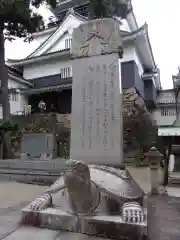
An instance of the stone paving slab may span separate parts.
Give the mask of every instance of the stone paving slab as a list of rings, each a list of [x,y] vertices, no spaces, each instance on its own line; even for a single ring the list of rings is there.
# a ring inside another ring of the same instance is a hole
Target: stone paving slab
[[[31,201],[36,197],[42,194],[42,193],[46,187],[30,185],[25,184],[21,184],[14,182],[0,182],[0,240],[4,239],[7,236],[18,229],[19,227],[19,222],[21,215],[21,209],[27,205],[29,201]]]
[[[36,228],[32,227],[19,226],[19,222],[21,215],[21,209],[27,205],[29,201],[32,201],[36,197],[41,195],[43,191],[48,187],[44,186],[38,186],[27,184],[22,184],[14,182],[0,182],[0,240],[39,240],[41,239],[46,240],[71,240],[69,239],[78,240],[103,240],[104,238],[91,237],[86,235],[71,233],[62,232],[45,229]]]
[[[55,240],[57,235],[58,235],[58,232],[56,231],[46,229],[42,229],[31,227],[21,227],[3,239],[6,240],[42,240]]]
[[[42,240],[40,239],[45,240],[107,240],[104,238],[100,238],[86,235],[68,232],[63,232],[45,229],[43,229],[32,227],[21,227],[3,239],[4,240]]]
[[[19,204],[19,206],[17,206],[6,208],[1,208],[0,211],[0,240],[7,236],[19,228],[19,225],[18,225],[20,218],[20,209],[27,203],[22,203],[24,204]]]
[[[167,196],[155,196],[157,197],[152,197],[148,199],[148,233],[149,239],[147,240],[179,240],[180,238],[180,199],[178,198]]]
[[[40,186],[28,184],[22,184],[14,182],[1,182],[0,180],[0,209],[16,206],[23,202],[31,201],[35,199],[36,197],[40,196],[47,187],[45,186]]]

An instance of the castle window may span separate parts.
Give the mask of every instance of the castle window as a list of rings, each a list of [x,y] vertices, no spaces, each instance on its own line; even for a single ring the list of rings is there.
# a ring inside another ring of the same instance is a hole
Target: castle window
[[[72,67],[68,67],[64,68],[61,68],[60,71],[61,79],[68,78],[72,77],[71,68]]]
[[[161,116],[168,116],[168,109],[166,108],[161,108]]]
[[[161,108],[161,116],[172,116],[176,115],[176,109],[172,108],[173,109],[169,108]]]
[[[9,99],[9,101],[17,102],[18,101],[18,97],[19,93],[18,93],[17,89],[13,88],[9,88],[11,89],[8,89]]]
[[[65,49],[67,49],[71,48],[72,39],[70,38],[68,39],[66,39],[65,42]]]

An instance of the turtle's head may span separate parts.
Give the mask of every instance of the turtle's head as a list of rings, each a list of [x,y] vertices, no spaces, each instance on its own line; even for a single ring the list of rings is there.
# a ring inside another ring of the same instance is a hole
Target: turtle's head
[[[68,189],[78,190],[81,191],[82,189],[82,187],[84,187],[88,185],[90,185],[90,172],[88,167],[89,166],[84,163],[80,161],[73,160],[70,160],[66,161],[66,166],[64,174],[64,181]]]

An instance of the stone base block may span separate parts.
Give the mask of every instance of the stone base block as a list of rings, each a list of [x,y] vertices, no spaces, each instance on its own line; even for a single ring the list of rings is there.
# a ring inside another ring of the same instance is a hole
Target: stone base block
[[[100,216],[78,216],[69,214],[59,209],[49,208],[39,212],[31,211],[26,208],[22,210],[22,219],[21,224],[37,226],[42,228],[46,228],[56,230],[61,230],[73,232],[102,237],[115,239],[122,240],[141,240],[146,238],[147,232],[147,210],[146,215],[145,222],[139,224],[135,223],[127,223],[123,222],[121,216],[117,215],[112,216],[108,215]]]

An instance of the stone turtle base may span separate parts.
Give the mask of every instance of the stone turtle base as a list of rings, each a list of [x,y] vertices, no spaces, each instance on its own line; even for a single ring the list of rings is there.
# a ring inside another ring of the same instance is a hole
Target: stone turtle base
[[[89,235],[108,238],[122,240],[142,240],[146,238],[147,232],[147,211],[145,211],[146,215],[145,222],[140,224],[134,223],[126,223],[122,221],[121,216],[79,216],[73,215],[66,213],[59,209],[49,208],[39,212],[31,211],[26,208],[22,210],[22,215],[21,224],[26,225],[32,225],[37,227],[50,229],[53,230],[60,230],[81,233]]]

